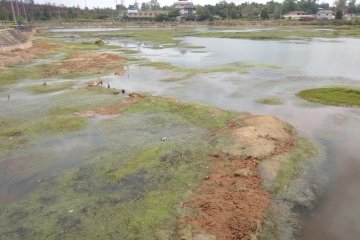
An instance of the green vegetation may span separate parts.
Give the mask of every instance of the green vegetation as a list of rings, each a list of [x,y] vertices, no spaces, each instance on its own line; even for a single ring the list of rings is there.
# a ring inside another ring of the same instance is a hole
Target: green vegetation
[[[86,155],[87,163],[75,169],[61,174],[56,178],[43,179],[38,189],[20,202],[2,206],[0,213],[0,224],[3,236],[12,239],[56,239],[60,236],[69,239],[106,239],[110,238],[133,239],[171,239],[180,205],[190,185],[195,185],[202,179],[202,175],[206,170],[205,161],[210,154],[218,149],[218,143],[215,136],[210,142],[207,134],[211,129],[224,127],[238,114],[195,104],[185,104],[169,99],[154,97],[146,97],[137,103],[125,107],[122,116],[104,122],[97,128],[97,132],[106,134],[108,141],[98,146],[98,150],[104,147],[112,151],[103,151],[95,150]],[[77,94],[81,99],[77,102],[84,101],[84,95],[98,94],[96,89],[86,89]],[[70,96],[76,94],[72,92],[61,98],[72,103]],[[99,100],[103,97],[114,97],[110,94],[100,94]],[[164,136],[169,138],[165,141],[159,141]]]
[[[281,99],[280,99],[277,97],[266,97],[258,99],[255,101],[258,103],[270,105],[281,105],[282,103]]]
[[[104,32],[102,35],[103,38],[128,38],[146,42],[150,42],[158,44],[163,44],[162,47],[171,47],[179,43],[181,41],[175,38],[192,35],[194,29],[171,28],[169,29],[148,29],[130,30],[120,31],[108,32]],[[82,36],[85,37],[97,37],[99,33],[83,33]]]
[[[328,88],[322,88],[310,89],[301,91],[296,95],[301,98],[311,102],[337,106],[350,106],[348,107],[360,106],[360,90],[358,89],[343,87],[332,87]]]
[[[265,40],[288,40],[308,38],[329,38],[344,37],[348,36],[349,37],[356,37],[360,36],[360,28],[354,27],[350,29],[334,29],[334,31],[319,30],[315,31],[311,31],[311,29],[306,29],[297,27],[296,30],[286,28],[268,31],[241,32],[212,32],[202,33],[196,34],[196,36],[203,37],[229,38],[240,39]]]
[[[174,100],[163,98],[159,99],[154,97],[147,97],[125,109],[125,112],[131,113],[140,112],[171,113],[183,118],[190,123],[199,126],[209,129],[215,129],[223,127],[227,125],[231,119],[233,119],[238,113],[227,111],[221,111],[216,109],[212,109],[207,106],[196,104],[188,104],[177,102],[174,103]]]
[[[282,155],[278,156],[279,159],[274,160],[282,163],[275,179],[270,183],[269,188],[270,192],[277,196],[281,191],[285,190],[289,183],[297,177],[300,173],[300,171],[303,167],[305,162],[312,158],[317,154],[317,150],[312,143],[299,137],[294,148],[294,149],[289,152]]]
[[[28,87],[27,89],[33,93],[38,94],[49,93],[61,91],[69,89],[73,87],[74,85],[74,83],[64,82],[66,83],[53,84],[49,83],[46,85],[41,84]]]
[[[12,67],[0,69],[0,85],[4,85],[13,83],[19,80],[29,78],[27,79],[32,79],[41,78],[42,76],[42,72],[43,68],[41,66],[31,67],[24,67],[20,70],[16,65]]]
[[[262,69],[277,68],[271,65],[255,64],[249,64],[241,62],[236,62],[216,67],[210,68],[183,68],[175,66],[165,62],[144,62],[140,64],[143,66],[152,67],[163,70],[167,70],[179,73],[183,73],[186,75],[178,77],[162,80],[170,82],[182,80],[187,79],[194,76],[198,74],[217,73],[225,73],[232,72],[243,73],[247,73],[252,70],[258,69]]]

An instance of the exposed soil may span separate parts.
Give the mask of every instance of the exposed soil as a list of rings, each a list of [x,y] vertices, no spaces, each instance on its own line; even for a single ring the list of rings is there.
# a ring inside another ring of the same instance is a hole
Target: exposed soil
[[[121,111],[121,108],[135,103],[144,98],[145,98],[145,96],[137,93],[130,93],[128,98],[115,105],[107,106],[100,107],[93,110],[91,110],[84,112],[76,113],[74,114],[83,117],[91,118],[99,116],[110,116],[119,115]]]
[[[295,131],[289,126],[275,117],[245,115],[233,121],[228,127],[213,133],[213,135],[218,135],[226,132],[230,132],[232,141],[229,148],[223,150],[223,152],[209,157],[209,166],[211,166],[208,174],[201,183],[194,191],[192,196],[182,205],[194,210],[194,216],[187,216],[180,220],[181,224],[192,226],[206,233],[189,237],[190,239],[219,240],[252,239],[261,225],[263,224],[265,216],[265,210],[270,207],[270,196],[263,187],[263,181],[258,170],[258,166],[263,160],[275,155],[281,154],[288,151],[294,146],[295,138]]]
[[[79,52],[73,54],[67,59],[50,67],[45,70],[45,76],[52,76],[61,74],[90,72],[93,73],[100,73],[111,70],[115,69],[116,76],[124,72],[122,64],[124,60],[122,57],[112,54],[100,54],[92,52]]]
[[[26,43],[19,45],[8,47],[5,49],[4,47],[0,53],[0,68],[20,63],[25,63],[34,58],[43,56],[44,55],[49,54],[59,47],[56,44],[43,41],[38,41],[33,43],[30,41],[26,42]]]

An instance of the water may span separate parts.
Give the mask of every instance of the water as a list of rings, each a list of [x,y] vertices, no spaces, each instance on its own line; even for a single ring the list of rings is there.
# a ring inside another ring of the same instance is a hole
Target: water
[[[234,62],[250,62],[256,64],[271,64],[281,68],[276,70],[255,70],[249,74],[227,73],[214,73],[197,75],[189,79],[174,83],[165,83],[158,80],[154,81],[152,86],[158,86],[161,92],[151,91],[156,94],[179,98],[185,101],[205,103],[227,109],[242,111],[248,111],[255,114],[267,114],[277,116],[295,126],[301,135],[311,139],[326,150],[327,161],[328,165],[326,174],[330,177],[330,186],[318,209],[304,221],[304,239],[357,239],[360,234],[360,208],[358,204],[360,200],[360,195],[357,190],[360,182],[360,147],[359,129],[360,109],[356,108],[335,107],[309,103],[298,98],[294,95],[299,91],[307,88],[337,85],[345,85],[360,86],[360,55],[353,52],[360,52],[360,39],[338,39],[334,40],[322,39],[295,41],[262,41],[187,37],[183,40],[187,44],[204,46],[206,53],[198,54],[183,52],[178,48],[156,50],[140,47],[141,55],[153,61],[160,61],[169,62],[175,66],[197,68],[211,67]],[[278,96],[285,104],[274,106],[259,104],[255,100],[265,96]],[[142,79],[137,79],[135,73],[129,80],[143,83]],[[135,66],[133,72],[142,72],[142,69]],[[128,87],[125,81],[124,88]],[[146,91],[143,86],[141,90]]]
[[[326,174],[330,177],[330,185],[318,209],[304,221],[304,239],[357,239],[360,234],[359,206],[360,196],[357,190],[360,179],[359,171],[360,167],[360,137],[360,109],[327,106],[309,103],[298,98],[294,95],[302,89],[334,85],[345,85],[360,86],[360,54],[354,54],[360,52],[360,39],[341,38],[337,39],[321,39],[286,41],[270,41],[185,37],[179,47],[157,49],[149,43],[119,39],[103,39],[111,44],[139,51],[136,55],[152,61],[167,62],[179,67],[190,68],[209,68],[236,62],[273,65],[277,67],[273,69],[252,69],[248,74],[232,73],[216,73],[198,74],[187,79],[174,82],[168,82],[164,80],[185,75],[164,70],[157,70],[147,67],[142,67],[135,63],[129,65],[129,72],[122,76],[109,75],[102,78],[116,88],[131,91],[147,92],[156,95],[174,97],[189,102],[197,102],[237,111],[246,111],[256,114],[267,114],[276,116],[294,125],[301,136],[307,137],[325,149],[328,166]],[[68,152],[70,159],[77,159],[85,151],[102,141],[102,137],[89,130],[83,134],[40,144],[37,149],[44,147],[55,154],[57,164],[68,158],[59,156],[59,152]],[[51,166],[25,178],[17,178],[10,187],[4,183],[5,175],[8,182],[12,179],[8,173],[0,173],[1,187],[13,193],[11,199],[21,198],[41,177],[49,169],[56,169],[78,165],[81,161],[71,161],[67,165],[65,160],[64,165]],[[255,101],[266,96],[276,96],[282,101],[283,105],[263,105]],[[34,107],[39,99],[24,93],[17,96],[19,101],[34,102]],[[200,53],[192,49],[187,49],[185,45],[204,46]],[[7,89],[1,92],[1,104],[7,103]],[[14,161],[9,169],[13,169],[15,177],[19,162]],[[13,108],[8,106],[3,109],[12,115]],[[79,32],[79,28],[75,30],[61,30],[61,32]],[[48,103],[41,101],[39,107],[46,107]],[[249,29],[245,31],[256,31]]]

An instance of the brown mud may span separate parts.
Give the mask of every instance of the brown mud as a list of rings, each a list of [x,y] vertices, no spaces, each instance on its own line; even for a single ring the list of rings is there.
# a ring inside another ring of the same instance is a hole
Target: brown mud
[[[43,56],[51,53],[58,48],[58,44],[51,43],[44,41],[37,41],[35,42],[29,41],[25,43],[20,45],[3,48],[0,52],[0,68],[21,63],[25,63],[34,58]]]
[[[296,134],[293,128],[276,118],[267,116],[253,116],[249,115],[235,120],[227,127],[212,134],[215,135],[230,133],[231,137],[230,147],[217,154],[209,157],[208,164],[210,167],[208,174],[201,183],[193,192],[190,198],[182,204],[182,207],[193,209],[194,215],[187,216],[180,220],[180,224],[184,226],[191,226],[203,233],[190,236],[182,236],[186,239],[226,240],[245,239],[253,239],[265,220],[265,213],[267,209],[271,208],[271,195],[263,188],[263,180],[258,170],[259,164],[264,160],[289,151],[295,144]]]
[[[44,73],[45,76],[51,76],[63,74],[87,73],[90,72],[95,73],[99,73],[117,68],[116,73],[117,75],[124,72],[122,64],[125,60],[125,59],[119,56],[112,54],[100,54],[92,52],[77,52],[72,54],[69,58],[63,61],[53,65],[45,70]]]

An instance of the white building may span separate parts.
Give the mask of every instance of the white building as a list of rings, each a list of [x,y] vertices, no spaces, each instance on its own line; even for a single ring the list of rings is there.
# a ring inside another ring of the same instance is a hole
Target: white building
[[[311,14],[307,14],[306,12],[302,11],[293,11],[283,16],[285,18],[283,19],[292,20],[299,20],[303,21],[310,20],[314,20],[315,18],[315,16]]]
[[[332,10],[329,10],[319,9],[316,15],[316,19],[319,20],[330,20],[335,19],[335,15],[334,15]]]
[[[179,0],[179,1],[174,3],[174,8],[179,10],[181,15],[181,17],[187,17],[192,16],[196,14],[196,8],[194,4],[190,1],[186,0]]]

